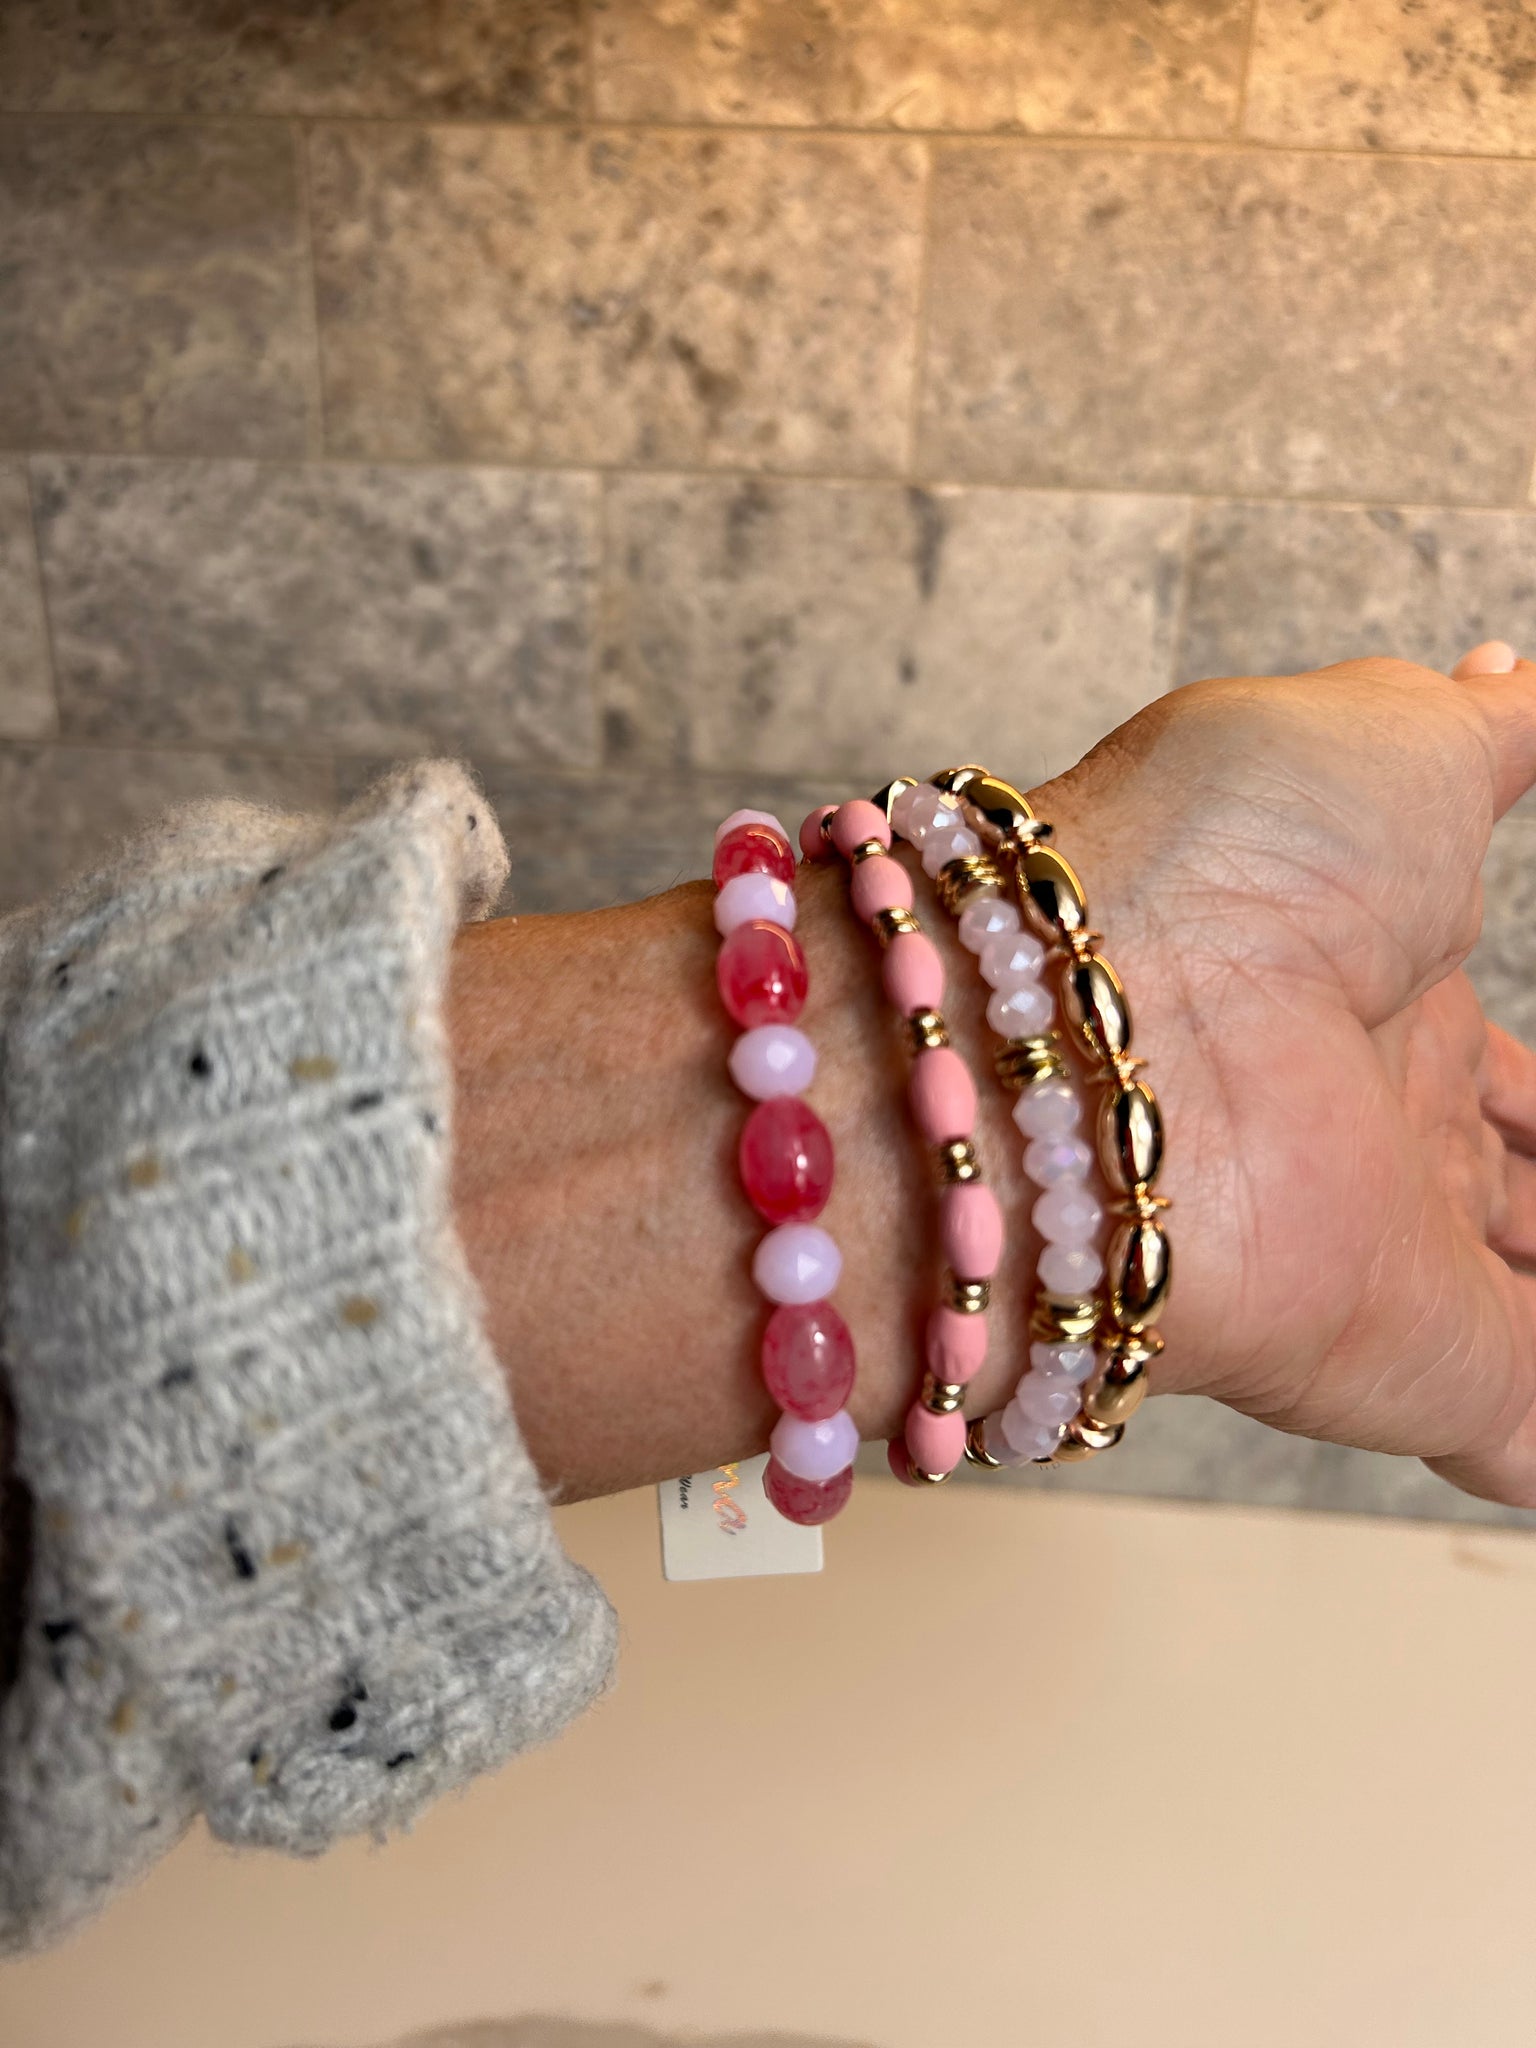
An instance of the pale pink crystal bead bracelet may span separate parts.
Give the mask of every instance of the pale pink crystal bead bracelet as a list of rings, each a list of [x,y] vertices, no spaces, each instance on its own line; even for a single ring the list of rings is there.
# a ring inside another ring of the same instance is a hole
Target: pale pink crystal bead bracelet
[[[764,1381],[780,1409],[763,1483],[768,1498],[784,1518],[806,1525],[826,1522],[847,1503],[859,1437],[845,1405],[854,1385],[856,1362],[852,1336],[830,1298],[841,1274],[841,1256],[833,1239],[817,1222],[832,1189],[833,1144],[822,1122],[802,1099],[816,1072],[815,1050],[797,1023],[809,985],[803,951],[795,937],[794,852],[780,822],[768,812],[737,811],[716,831],[714,920],[723,940],[716,969],[722,1002],[741,1030],[728,1059],[732,1080],[755,1104],[741,1135],[738,1162],[743,1190],[770,1228],[758,1244],[751,1269],[757,1289],[774,1306],[763,1334],[760,1358]]]
[[[949,1042],[942,1011],[946,983],[942,959],[914,913],[912,877],[893,855],[890,819],[877,804],[862,800],[812,813],[801,829],[801,847],[813,859],[830,847],[850,865],[850,898],[857,915],[876,935],[883,949],[882,980],[888,999],[904,1021],[912,1054],[908,1092],[914,1121],[934,1152],[943,1184],[939,1220],[946,1270],[943,1298],[931,1313],[925,1338],[926,1368],[920,1392],[907,1413],[903,1439],[888,1446],[891,1470],[907,1484],[938,1483],[948,1477],[965,1456],[966,1426],[962,1409],[967,1385],[986,1359],[989,1288],[1002,1252],[1003,1220],[994,1193],[983,1182],[974,1140],[977,1097],[968,1068]]]
[[[972,829],[959,798],[929,782],[902,782],[894,786],[889,800],[892,828],[918,850],[988,987],[987,1023],[1000,1040],[1004,1067],[1028,1061],[1032,1070],[1015,1103],[1013,1116],[1026,1139],[1025,1176],[1039,1191],[1031,1216],[1042,1242],[1036,1279],[1043,1302],[1070,1299],[1077,1314],[1103,1278],[1103,1260],[1095,1244],[1104,1214],[1089,1185],[1094,1155],[1076,1131],[1082,1112],[1080,1094],[1059,1054],[1055,998],[1042,979],[1048,952],[1042,940],[1024,928],[1019,907],[1003,895],[1004,879]],[[988,1438],[998,1463],[1019,1464],[1050,1459],[1081,1404],[1081,1386],[1096,1365],[1093,1345],[1044,1340],[1036,1333],[1025,1371],[1006,1406],[989,1419]]]

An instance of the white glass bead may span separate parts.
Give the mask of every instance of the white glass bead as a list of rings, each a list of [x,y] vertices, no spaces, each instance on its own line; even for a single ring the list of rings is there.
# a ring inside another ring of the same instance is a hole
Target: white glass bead
[[[818,1225],[789,1223],[768,1232],[757,1246],[752,1269],[754,1282],[765,1298],[780,1304],[802,1305],[822,1300],[836,1289],[843,1261],[835,1241]]]
[[[832,1417],[810,1422],[788,1413],[782,1414],[770,1437],[770,1449],[781,1465],[796,1476],[812,1483],[824,1483],[851,1465],[858,1452],[859,1440],[856,1426],[845,1410],[839,1410]]]
[[[1040,1424],[1029,1420],[1018,1409],[1016,1403],[1010,1403],[1001,1415],[1000,1428],[1002,1435],[1023,1461],[1027,1462],[1048,1457],[1060,1441],[1063,1425]]]
[[[990,1029],[1005,1039],[1037,1036],[1049,1029],[1054,1012],[1054,1002],[1049,992],[1038,981],[1029,981],[1004,989],[995,990],[988,1002],[986,1015]]]
[[[984,1446],[988,1453],[1006,1468],[1017,1468],[1031,1461],[1028,1455],[1015,1449],[1002,1430],[1003,1412],[999,1411],[986,1418],[982,1433]]]
[[[795,841],[786,833],[782,822],[773,814],[760,810],[747,808],[734,811],[722,821],[716,829],[715,840],[716,846],[731,831],[745,824],[761,824],[771,828],[787,839],[792,847]]]
[[[1062,1427],[1077,1413],[1082,1402],[1078,1385],[1065,1377],[1045,1376],[1031,1371],[1021,1380],[1010,1405],[1030,1423]]]
[[[1034,936],[1018,929],[990,937],[980,949],[979,958],[982,977],[994,989],[1016,985],[1022,981],[1038,979],[1045,960],[1045,948]]]
[[[747,872],[727,880],[717,892],[714,904],[714,920],[718,931],[725,936],[742,924],[760,919],[788,931],[793,931],[796,921],[796,903],[793,890],[788,884],[762,872]]]
[[[1038,1280],[1048,1293],[1069,1298],[1080,1298],[1091,1293],[1103,1278],[1104,1264],[1101,1254],[1094,1247],[1085,1245],[1047,1244],[1042,1249],[1038,1264]]]
[[[1032,1375],[1043,1379],[1080,1385],[1090,1377],[1095,1367],[1096,1353],[1093,1345],[1037,1342],[1029,1346]]]
[[[1035,1202],[1032,1212],[1034,1225],[1042,1237],[1053,1244],[1084,1245],[1091,1242],[1102,1222],[1102,1206],[1079,1182],[1063,1181],[1048,1189]]]
[[[977,835],[968,828],[962,826],[949,833],[934,833],[925,844],[922,854],[922,862],[925,872],[934,880],[949,861],[980,854],[981,843]]]
[[[968,900],[958,920],[958,932],[962,944],[973,953],[979,953],[987,941],[1001,934],[1020,931],[1021,918],[1018,907],[994,893],[987,893]]]
[[[929,798],[937,799],[939,794],[931,783],[918,783],[898,794],[892,802],[890,814],[893,829],[898,836],[904,839],[910,839],[913,808]]]
[[[907,836],[911,844],[921,851],[935,838],[947,844],[950,835],[965,828],[962,814],[958,805],[951,796],[929,786],[915,794],[907,813]]]
[[[734,1042],[727,1060],[731,1077],[745,1096],[758,1101],[786,1095],[800,1096],[810,1088],[815,1077],[817,1057],[813,1044],[799,1028],[775,1023],[744,1030]]]
[[[1089,1172],[1092,1162],[1090,1147],[1076,1135],[1035,1138],[1026,1148],[1023,1162],[1026,1175],[1038,1187],[1045,1188],[1064,1180],[1083,1180]]]
[[[1048,1077],[1034,1082],[1019,1095],[1012,1113],[1019,1130],[1028,1138],[1060,1135],[1072,1132],[1080,1121],[1081,1107],[1077,1092],[1069,1082],[1058,1078]]]

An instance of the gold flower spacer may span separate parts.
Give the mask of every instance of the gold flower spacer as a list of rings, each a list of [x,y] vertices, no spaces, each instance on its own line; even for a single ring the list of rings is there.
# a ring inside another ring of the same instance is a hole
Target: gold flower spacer
[[[910,909],[898,906],[878,911],[869,922],[882,948],[888,947],[895,937],[905,934],[916,934],[922,931],[921,923],[915,913]]]
[[[942,1291],[944,1304],[960,1314],[985,1313],[990,1304],[991,1290],[990,1281],[962,1279],[951,1270],[946,1270]]]
[[[871,837],[855,845],[848,857],[850,866],[857,866],[870,859],[887,854],[890,850],[886,843],[875,837]]]
[[[964,1139],[944,1141],[935,1150],[942,1183],[947,1186],[976,1181],[982,1178],[982,1170],[974,1142]]]
[[[1004,1469],[1002,1461],[993,1456],[986,1448],[984,1437],[985,1417],[976,1417],[967,1425],[965,1449],[966,1461],[978,1467],[995,1470]]]
[[[964,1383],[943,1383],[931,1371],[924,1374],[920,1397],[921,1405],[930,1412],[937,1414],[947,1414],[956,1412],[963,1406],[965,1391]]]
[[[1147,1185],[1142,1185],[1107,1205],[1110,1214],[1142,1221],[1154,1220],[1158,1213],[1170,1207],[1170,1198],[1154,1192]]]
[[[1046,1078],[1068,1078],[1069,1070],[1062,1047],[1061,1034],[1054,1029],[1042,1035],[1005,1041],[994,1049],[994,1065],[999,1079],[1004,1087],[1015,1093],[1022,1092],[1038,1080]]]
[[[948,1030],[941,1013],[935,1010],[925,1009],[911,1013],[905,1021],[912,1051],[917,1053],[949,1046],[950,1041]]]

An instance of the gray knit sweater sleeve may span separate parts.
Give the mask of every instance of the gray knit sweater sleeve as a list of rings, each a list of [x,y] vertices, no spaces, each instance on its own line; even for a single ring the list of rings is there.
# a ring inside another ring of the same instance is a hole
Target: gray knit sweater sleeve
[[[437,1795],[560,1729],[603,1685],[613,1656],[614,1620],[599,1590],[559,1550],[536,1474],[520,1440],[449,1213],[450,1085],[441,993],[458,922],[487,913],[505,879],[505,851],[483,799],[458,769],[433,764],[400,772],[333,825],[223,804],[186,810],[47,905],[0,924],[0,1238],[4,1360],[32,1523],[20,1671],[0,1713],[0,1949],[52,1939],[160,1854],[199,1811],[223,1839],[311,1854],[345,1833],[402,1825]]]

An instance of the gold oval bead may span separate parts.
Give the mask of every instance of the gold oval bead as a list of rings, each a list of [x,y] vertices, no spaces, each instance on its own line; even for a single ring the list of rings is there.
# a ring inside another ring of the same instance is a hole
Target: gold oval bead
[[[1148,1391],[1147,1356],[1130,1339],[1128,1345],[1117,1345],[1099,1381],[1085,1392],[1082,1409],[1092,1423],[1105,1427],[1123,1426],[1140,1406]]]
[[[1097,1129],[1099,1159],[1108,1184],[1127,1193],[1149,1186],[1156,1179],[1162,1163],[1164,1136],[1160,1110],[1151,1089],[1138,1080],[1113,1085],[1100,1100]]]
[[[1017,858],[1019,904],[1041,934],[1056,943],[1068,943],[1072,933],[1087,928],[1087,906],[1084,888],[1072,867],[1053,846],[1038,842],[1027,845]]]
[[[1062,1010],[1068,1021],[1077,1029],[1091,1057],[1100,1065],[1109,1065],[1130,1046],[1131,1019],[1124,988],[1110,963],[1095,953],[1070,961],[1063,971],[1061,983]]]
[[[943,1296],[946,1304],[960,1314],[976,1314],[986,1312],[991,1302],[990,1281],[961,1279],[951,1271],[946,1271],[943,1288]]]
[[[906,1020],[910,1044],[914,1053],[948,1046],[950,1042],[948,1031],[942,1014],[933,1010],[920,1010],[912,1013]]]
[[[1166,1299],[1171,1279],[1171,1247],[1161,1224],[1154,1220],[1137,1220],[1119,1224],[1110,1241],[1107,1264],[1110,1280],[1110,1303],[1114,1321],[1123,1331],[1138,1332],[1144,1324],[1155,1321]]]
[[[982,1170],[974,1143],[963,1138],[943,1142],[936,1150],[941,1180],[944,1185],[956,1185],[982,1179]]]
[[[1036,822],[1036,815],[1023,793],[1002,778],[984,772],[968,778],[959,792],[964,806],[987,838],[1004,842],[1016,838],[1022,828]]]

